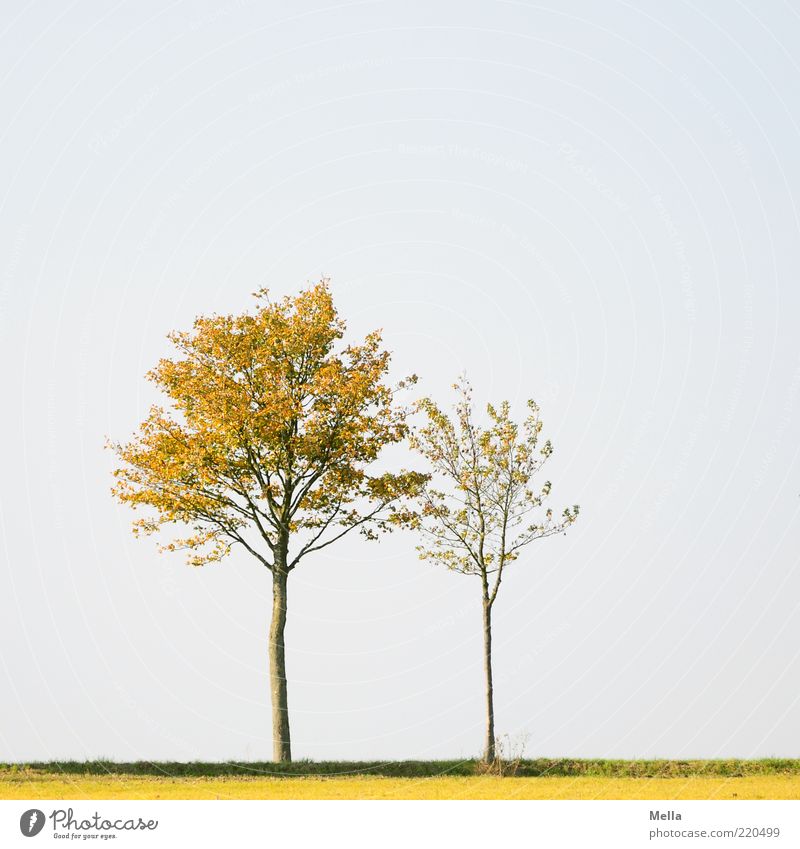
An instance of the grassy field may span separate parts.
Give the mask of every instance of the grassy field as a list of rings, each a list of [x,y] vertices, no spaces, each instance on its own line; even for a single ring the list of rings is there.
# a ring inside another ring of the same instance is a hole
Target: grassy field
[[[337,763],[301,762],[289,765],[269,763],[226,764],[212,763],[116,763],[106,762],[23,764],[0,764],[0,798],[9,799],[800,799],[800,760],[729,761],[612,761],[538,760],[506,765],[504,775],[483,774],[481,765],[473,761],[445,762]]]

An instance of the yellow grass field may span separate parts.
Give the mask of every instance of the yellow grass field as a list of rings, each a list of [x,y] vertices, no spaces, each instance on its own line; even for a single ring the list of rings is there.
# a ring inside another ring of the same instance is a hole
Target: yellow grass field
[[[800,799],[800,775],[769,775],[734,777],[719,776],[664,778],[568,777],[509,777],[481,776],[414,778],[352,777],[251,777],[229,776],[203,777],[159,777],[118,775],[96,776],[15,773],[0,771],[0,799],[84,800],[89,799],[400,799],[584,799]]]

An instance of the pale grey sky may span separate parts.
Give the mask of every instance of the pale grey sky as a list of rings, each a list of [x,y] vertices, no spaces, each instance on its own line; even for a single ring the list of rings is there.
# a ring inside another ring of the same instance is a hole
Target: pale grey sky
[[[155,398],[142,376],[167,349],[165,334],[204,312],[244,310],[262,284],[288,294],[325,273],[354,337],[380,326],[395,355],[395,374],[420,373],[420,390],[447,404],[449,383],[466,368],[479,399],[537,400],[556,450],[550,469],[554,506],[580,502],[583,516],[568,536],[539,542],[512,568],[495,609],[497,731],[528,740],[528,755],[633,757],[800,756],[800,544],[798,211],[794,192],[800,178],[798,14],[788,3],[456,2],[234,3],[3,3],[1,29],[0,308],[5,408],[0,424],[5,451],[0,496],[0,759],[121,758],[268,759],[271,750],[266,665],[270,576],[245,554],[196,571],[129,534],[130,513],[108,497],[113,458],[103,451],[104,436],[128,436]],[[400,534],[375,546],[353,540],[310,559],[291,575],[288,662],[295,755],[314,758],[434,758],[477,754],[483,721],[478,589],[471,579],[416,561],[413,534]]]

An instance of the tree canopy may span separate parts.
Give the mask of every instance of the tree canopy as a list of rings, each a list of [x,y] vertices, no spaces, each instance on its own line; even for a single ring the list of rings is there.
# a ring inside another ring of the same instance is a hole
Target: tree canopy
[[[578,517],[579,505],[565,508],[558,518],[549,507],[531,522],[531,513],[542,506],[552,489],[550,480],[535,489],[533,479],[554,451],[550,439],[539,445],[542,426],[538,405],[528,400],[528,414],[521,426],[512,421],[509,403],[504,401],[499,406],[487,405],[488,427],[482,427],[474,421],[471,386],[464,378],[454,387],[459,392],[453,420],[430,399],[424,399],[417,405],[427,420],[411,437],[412,444],[431,463],[433,478],[422,494],[422,520],[420,527],[426,542],[417,548],[421,558],[433,560],[461,573],[495,575],[495,584],[490,596],[493,601],[505,567],[518,558],[522,549],[535,540],[565,531]]]
[[[339,347],[346,325],[337,315],[326,280],[297,295],[272,303],[265,289],[256,293],[258,308],[252,313],[197,318],[192,331],[169,334],[178,355],[161,360],[148,376],[169,399],[169,407],[154,406],[130,443],[113,445],[124,464],[115,473],[114,495],[131,506],[151,508],[149,515],[135,522],[136,533],[152,533],[171,523],[190,529],[161,547],[167,550],[186,549],[193,565],[219,561],[238,544],[269,568],[293,569],[304,555],[325,547],[356,528],[369,537],[411,520],[413,514],[405,499],[416,493],[426,476],[415,472],[369,474],[368,468],[385,446],[405,439],[407,410],[395,404],[395,391],[416,381],[414,376],[392,388],[385,382],[391,355],[381,347],[381,332],[370,333],[361,344]],[[299,535],[297,548],[287,555],[287,539]]]

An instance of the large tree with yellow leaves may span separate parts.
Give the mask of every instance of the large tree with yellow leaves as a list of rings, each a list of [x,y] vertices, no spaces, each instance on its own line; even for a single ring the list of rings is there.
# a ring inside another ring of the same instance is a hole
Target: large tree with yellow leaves
[[[114,496],[135,508],[147,508],[147,516],[133,523],[135,533],[151,533],[173,525],[187,530],[162,546],[162,550],[187,550],[193,566],[219,561],[238,545],[272,573],[273,597],[269,650],[274,759],[291,760],[285,652],[288,577],[303,558],[358,530],[369,539],[415,519],[406,499],[417,494],[426,476],[412,471],[368,473],[384,446],[402,441],[407,433],[406,410],[396,404],[395,389],[386,383],[390,358],[376,330],[359,345],[342,346],[345,324],[337,315],[326,280],[294,297],[271,303],[265,289],[257,293],[257,309],[242,315],[198,317],[192,331],[169,335],[177,354],[161,361],[148,375],[168,399],[167,407],[154,406],[130,443],[113,445],[123,464],[115,473]]]

